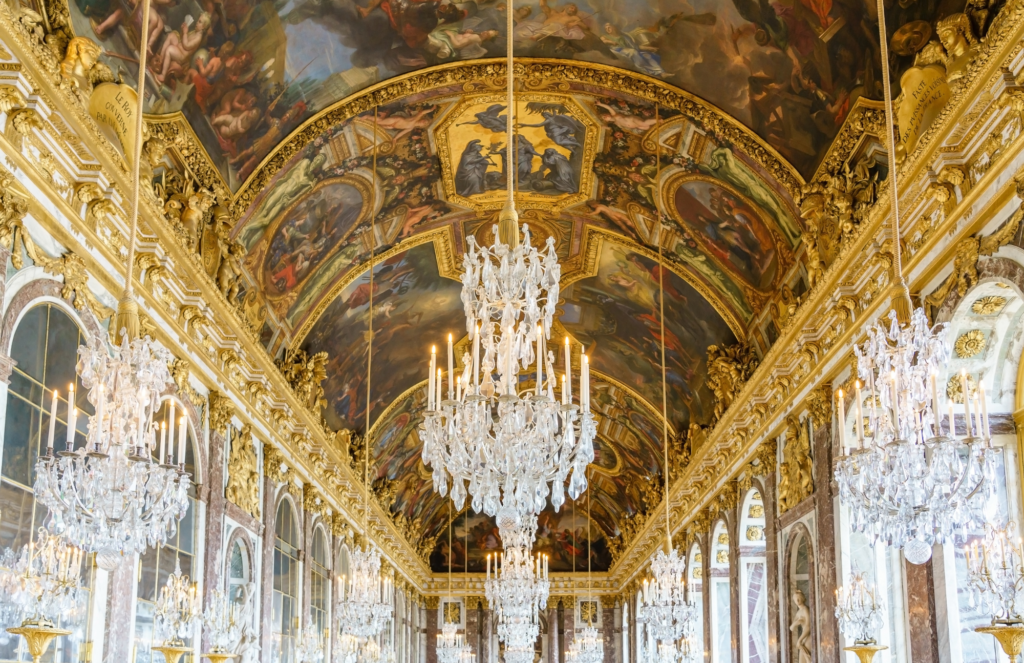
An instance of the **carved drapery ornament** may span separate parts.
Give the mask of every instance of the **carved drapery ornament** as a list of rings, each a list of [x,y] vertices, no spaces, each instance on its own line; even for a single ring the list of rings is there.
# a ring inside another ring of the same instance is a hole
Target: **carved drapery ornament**
[[[728,347],[709,346],[707,352],[707,374],[706,383],[714,397],[714,409],[711,424],[717,423],[739,393],[756,368],[758,361],[751,348],[744,344],[736,344]]]
[[[780,478],[778,502],[780,515],[796,506],[813,492],[813,485],[809,437],[807,426],[791,414],[787,419],[786,441],[783,450],[783,462],[780,466]]]
[[[327,352],[321,352],[310,355],[303,350],[299,349],[292,352],[287,353],[285,357],[277,362],[282,373],[293,389],[301,402],[313,412],[327,406],[322,383],[327,376],[326,369],[328,358]]]
[[[261,518],[260,493],[259,495],[260,478],[255,448],[253,443],[252,428],[250,424],[245,424],[237,435],[233,436],[228,462],[228,475],[225,495],[227,499],[257,519]]]

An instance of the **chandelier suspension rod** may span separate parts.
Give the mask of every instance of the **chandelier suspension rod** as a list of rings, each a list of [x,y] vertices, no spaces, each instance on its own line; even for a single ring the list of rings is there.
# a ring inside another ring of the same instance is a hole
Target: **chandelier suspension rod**
[[[592,555],[591,548],[592,543],[591,532],[591,494],[589,490],[586,495],[587,505],[587,540],[588,562],[588,599],[592,602],[592,579],[591,575],[592,571],[592,563],[591,559]],[[588,471],[588,486],[589,484],[589,479],[593,475]]]
[[[660,195],[660,133],[659,104],[655,104],[655,119],[658,130],[656,137],[656,183],[655,199],[658,254],[660,325],[661,370],[662,386],[663,451],[664,471],[664,496],[666,519],[665,525],[666,531],[666,553],[670,552],[672,547],[671,540],[670,511],[669,488],[670,490],[668,440],[666,359],[665,338],[664,287],[664,268],[662,258]]]
[[[881,63],[885,109],[885,122],[890,185],[889,189],[891,209],[891,232],[893,244],[892,280],[896,291],[893,297],[893,307],[897,314],[898,322],[903,326],[910,322],[912,308],[909,290],[903,276],[898,189],[897,183],[896,138],[894,132],[894,113],[890,77],[889,52],[886,29],[884,0],[876,0],[881,51]]]
[[[452,594],[452,567],[453,559],[452,536],[452,530],[454,527],[454,520],[452,516],[452,501],[448,500],[449,521],[450,521],[448,536],[449,551],[448,568],[448,596],[450,601]],[[442,613],[442,619],[445,619],[445,615]]]
[[[512,164],[514,129],[513,110],[514,95],[513,66],[513,33],[514,29],[513,14],[513,1],[509,0],[507,8],[506,70],[506,82],[508,103],[506,125],[507,137],[505,166],[506,170],[507,200],[507,209],[514,209],[513,171]]]
[[[115,314],[113,331],[116,342],[122,329],[126,330],[129,341],[139,337],[140,327],[137,304],[133,297],[134,265],[137,241],[140,189],[143,125],[148,44],[148,24],[150,12],[150,0],[142,0],[142,23],[139,64],[134,144],[131,157],[132,177],[131,212],[128,260],[126,269],[125,286]]]

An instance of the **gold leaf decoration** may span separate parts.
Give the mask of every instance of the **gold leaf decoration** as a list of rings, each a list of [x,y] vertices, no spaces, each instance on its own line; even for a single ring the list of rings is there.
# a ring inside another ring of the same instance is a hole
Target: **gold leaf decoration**
[[[974,302],[972,306],[972,311],[979,315],[993,315],[1002,311],[1006,304],[1006,298],[999,296],[985,296]]]
[[[947,397],[954,403],[960,404],[964,402],[961,377],[959,374],[955,374],[950,377],[947,383],[946,391]],[[968,391],[972,397],[977,389],[977,385],[972,375],[968,374],[967,377]]]
[[[754,525],[747,527],[746,532],[746,539],[749,541],[760,541],[764,539],[764,534],[763,527]]]
[[[959,336],[954,345],[954,349],[958,357],[963,358],[969,358],[977,355],[984,350],[986,343],[986,339],[984,333],[977,329],[972,329]]]

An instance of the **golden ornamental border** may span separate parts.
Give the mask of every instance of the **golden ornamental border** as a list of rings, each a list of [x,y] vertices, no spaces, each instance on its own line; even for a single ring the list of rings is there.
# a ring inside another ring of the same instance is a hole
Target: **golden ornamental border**
[[[796,199],[804,180],[795,167],[751,129],[715,105],[664,81],[609,65],[544,58],[520,58],[514,67],[526,86],[535,89],[542,83],[555,84],[559,91],[567,93],[571,82],[622,93],[681,112],[709,132],[735,145],[761,166]],[[469,93],[480,81],[505,75],[505,58],[490,58],[469,62],[448,63],[394,77],[378,83],[337,102],[307,120],[272,150],[234,195],[232,209],[236,219],[241,217],[273,176],[279,172],[291,158],[317,137],[336,125],[369,110],[429,90],[460,85]]]
[[[699,181],[721,187],[749,206],[765,225],[773,240],[778,257],[778,269],[772,283],[765,289],[749,284],[745,284],[752,290],[763,296],[771,296],[776,293],[794,261],[788,243],[781,235],[781,230],[775,220],[771,218],[761,206],[755,204],[731,184],[701,173],[677,172],[671,175],[660,189],[663,209],[668,209],[671,217],[685,229],[688,225],[683,219],[672,199],[679,188],[688,182]],[[706,250],[707,242],[702,235],[698,238],[695,233],[695,240],[701,248],[703,253],[719,267],[724,273],[742,281],[743,277],[735,273],[733,268],[723,265],[718,258]]]
[[[433,243],[437,260],[439,276],[457,281],[461,280],[454,256],[454,229],[450,223],[443,227],[415,235],[380,253],[375,254],[372,260],[366,262],[351,270],[329,288],[293,334],[290,340],[290,346],[298,347],[327,308],[343,290],[365,273],[372,267],[397,255],[424,244]]]
[[[597,275],[597,262],[601,247],[604,241],[612,242],[657,262],[659,261],[658,252],[610,230],[590,225],[584,225],[581,243],[582,247],[578,256],[581,263],[579,268],[570,275],[563,278],[560,285],[563,288],[585,278],[589,278]],[[694,288],[721,316],[738,340],[746,338],[746,328],[736,314],[717,292],[692,273],[685,263],[672,260],[663,251],[660,264]],[[591,237],[592,233],[598,237]]]
[[[586,129],[583,148],[581,176],[577,192],[573,194],[562,194],[555,196],[539,195],[516,189],[515,195],[518,206],[522,209],[534,209],[555,213],[586,201],[591,198],[595,177],[593,163],[596,157],[601,127],[587,111],[569,94],[561,92],[537,92],[525,92],[516,97],[516,101],[556,101],[570,108],[570,115],[579,119]],[[501,209],[505,202],[501,199],[485,202],[479,202],[458,194],[455,189],[454,161],[448,132],[469,106],[506,99],[505,93],[464,94],[457,104],[447,110],[433,131],[437,157],[441,166],[441,181],[447,202],[478,211]]]

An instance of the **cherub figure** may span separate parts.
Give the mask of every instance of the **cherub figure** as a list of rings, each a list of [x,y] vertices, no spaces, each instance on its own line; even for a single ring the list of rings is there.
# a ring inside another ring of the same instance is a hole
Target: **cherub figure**
[[[211,18],[208,13],[202,12],[192,28],[191,16],[187,17],[182,24],[180,31],[173,31],[165,39],[156,60],[161,69],[159,73],[153,75],[162,85],[169,74],[177,75],[185,72],[191,63],[192,58],[204,42],[211,25]]]

